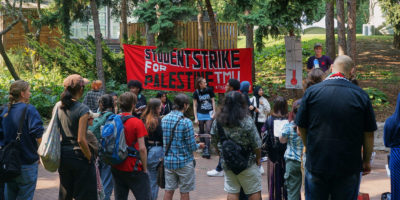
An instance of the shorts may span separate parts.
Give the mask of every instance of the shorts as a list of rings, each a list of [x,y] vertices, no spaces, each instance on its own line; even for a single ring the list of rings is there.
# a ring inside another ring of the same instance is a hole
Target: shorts
[[[173,169],[169,169],[165,168],[165,190],[174,190],[178,188],[179,185],[180,193],[187,193],[194,190],[195,188],[195,172],[194,163],[190,161],[187,165],[182,168],[171,170]]]
[[[261,191],[262,187],[262,176],[258,166],[255,164],[252,165],[237,175],[235,174],[230,170],[223,170],[225,171],[225,175],[224,177],[225,181],[224,186],[224,190],[229,193],[234,194],[240,193],[240,188],[242,187],[245,194],[248,195],[256,193]]]

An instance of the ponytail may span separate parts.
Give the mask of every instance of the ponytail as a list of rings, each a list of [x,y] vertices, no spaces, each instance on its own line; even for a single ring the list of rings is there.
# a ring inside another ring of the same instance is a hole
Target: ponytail
[[[65,110],[69,110],[72,106],[74,102],[72,97],[79,93],[84,86],[78,85],[77,85],[74,87],[70,86],[66,87],[64,91],[61,95],[61,100],[62,106],[61,104],[61,109]]]
[[[12,105],[20,100],[21,96],[21,92],[22,92],[26,91],[29,87],[29,83],[25,81],[21,80],[20,80],[13,82],[10,87],[9,94],[9,100],[7,113],[5,113],[4,117],[7,117],[9,112],[10,112],[11,108]]]

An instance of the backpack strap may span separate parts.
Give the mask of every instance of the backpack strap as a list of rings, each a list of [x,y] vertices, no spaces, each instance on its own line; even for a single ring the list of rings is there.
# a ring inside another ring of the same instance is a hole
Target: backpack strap
[[[19,122],[19,127],[17,133],[16,141],[20,141],[20,138],[22,134],[24,122],[25,121],[25,117],[28,106],[28,104],[24,104],[26,105],[22,113],[22,117],[21,115]]]
[[[165,155],[166,157],[167,155],[172,143],[172,140],[174,136],[176,128],[180,120],[184,118],[182,115],[175,124],[172,130],[171,134],[169,138],[170,141],[169,142],[167,145]]]

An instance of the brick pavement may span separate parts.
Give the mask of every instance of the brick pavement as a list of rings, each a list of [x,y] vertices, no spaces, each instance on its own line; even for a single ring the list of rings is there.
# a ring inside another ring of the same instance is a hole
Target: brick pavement
[[[226,194],[223,189],[224,177],[207,177],[206,172],[214,168],[218,162],[218,158],[214,155],[210,160],[204,159],[196,155],[197,164],[196,169],[196,190],[191,193],[191,200],[221,200],[226,199]],[[380,152],[376,157],[373,167],[373,172],[369,175],[363,178],[360,191],[361,192],[369,193],[371,200],[376,200],[380,199],[380,194],[384,192],[390,191],[390,180],[386,175],[385,167],[386,161],[386,153]],[[34,199],[37,200],[54,200],[58,199],[58,188],[59,186],[58,173],[49,173],[40,166],[39,171],[39,177]],[[262,193],[263,199],[267,199],[267,177],[265,173],[263,176],[263,188]],[[158,199],[161,200],[165,191],[160,190]],[[177,200],[179,199],[179,193],[177,190],[173,198]],[[131,193],[129,199],[134,199]],[[265,171],[267,165],[263,164]]]

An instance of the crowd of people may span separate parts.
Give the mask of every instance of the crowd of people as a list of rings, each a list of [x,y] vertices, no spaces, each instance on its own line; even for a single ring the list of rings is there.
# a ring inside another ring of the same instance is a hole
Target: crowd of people
[[[249,97],[250,82],[231,79],[227,82],[225,95],[217,106],[215,94],[202,76],[195,81],[195,90],[192,96],[194,119],[200,130],[195,134],[193,121],[184,115],[191,105],[190,97],[182,93],[176,94],[172,102],[168,100],[167,93],[161,92],[147,101],[142,92],[142,82],[135,80],[129,81],[127,91],[119,96],[112,92],[104,93],[101,81],[93,81],[91,90],[83,97],[88,80],[77,74],[68,76],[63,83],[64,91],[61,95],[61,102],[55,110],[61,136],[61,159],[58,171],[60,180],[59,199],[89,200],[94,199],[110,199],[113,192],[117,200],[127,199],[130,190],[138,200],[157,200],[159,191],[158,168],[161,160],[165,168],[165,187],[164,200],[173,200],[174,190],[179,189],[181,200],[188,200],[190,191],[195,190],[196,163],[194,152],[199,149],[203,158],[210,159],[213,146],[219,159],[216,169],[206,172],[210,176],[224,176],[224,189],[227,193],[227,199],[233,200],[238,199],[261,200],[263,162],[267,162],[268,191],[270,200],[299,200],[302,185],[304,185],[306,199],[327,200],[357,199],[361,176],[371,172],[370,162],[373,145],[373,132],[377,129],[373,110],[368,95],[351,81],[354,71],[354,62],[348,56],[338,56],[334,62],[321,54],[321,44],[315,44],[316,57],[309,60],[308,65],[309,73],[304,84],[305,92],[303,98],[294,101],[290,110],[286,99],[280,96],[274,97],[272,107],[264,94],[264,89],[260,86],[253,87],[253,97]],[[19,136],[21,143],[21,175],[5,183],[4,194],[6,200],[33,199],[38,173],[39,158],[37,151],[44,129],[42,120],[36,108],[29,104],[30,84],[21,80],[11,84],[8,105],[2,110],[0,119],[1,147]],[[126,144],[137,151],[136,156],[129,156],[120,164],[110,165],[103,161],[95,149],[99,148],[102,138],[102,128],[109,117],[117,113],[123,121]],[[384,142],[392,147],[393,167],[398,166],[399,112],[397,108],[387,132],[392,134]],[[102,196],[98,193],[99,180],[102,187]],[[398,179],[392,179],[392,184],[399,184]],[[21,128],[21,116],[25,120]],[[22,134],[16,134],[20,128]]]

